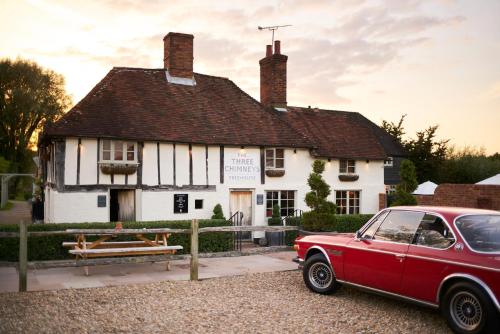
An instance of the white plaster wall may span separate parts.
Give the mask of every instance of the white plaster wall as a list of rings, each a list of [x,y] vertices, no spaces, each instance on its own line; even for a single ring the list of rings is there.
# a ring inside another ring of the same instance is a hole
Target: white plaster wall
[[[84,185],[87,184],[97,184],[97,139],[82,139],[81,143],[80,158],[80,184]]]
[[[324,174],[323,175],[326,181],[332,187],[332,193],[329,198],[331,201],[335,201],[335,190],[360,190],[360,213],[365,214],[376,213],[378,210],[378,193],[385,193],[384,180],[384,172],[383,161],[379,161],[369,160],[369,163],[365,160],[356,160],[356,174],[359,175],[359,179],[351,182],[343,182],[338,179],[339,171],[339,160],[332,160],[331,162],[327,162]]]
[[[176,159],[176,185],[180,186],[185,185],[189,185],[189,146],[182,144],[177,144],[175,149]]]
[[[205,146],[193,145],[192,148],[193,172],[193,185],[206,185],[206,159]]]
[[[82,192],[60,193],[52,189],[51,194],[51,200],[53,207],[53,214],[51,214],[51,223],[64,223],[97,222],[105,222],[109,221],[109,197],[107,192]],[[107,206],[103,208],[97,207],[97,195],[107,195]]]
[[[66,185],[76,185],[77,176],[77,156],[78,140],[75,138],[67,138],[65,148],[65,160],[64,181]]]
[[[207,219],[211,218],[213,209],[219,200],[218,192],[202,191],[142,191],[142,221],[169,220],[203,219]],[[188,194],[188,213],[177,214],[173,213],[174,194],[181,194]],[[195,209],[195,199],[203,199],[203,209]]]
[[[156,142],[145,142],[143,150],[143,159],[142,180],[143,184],[150,185],[158,185],[157,156],[157,146]]]
[[[162,143],[160,146],[160,168],[161,174],[160,176],[162,185],[163,184],[173,185],[173,144],[166,144]]]
[[[208,151],[208,166],[209,184],[212,185],[216,185],[220,184],[220,147],[218,146],[209,146]]]

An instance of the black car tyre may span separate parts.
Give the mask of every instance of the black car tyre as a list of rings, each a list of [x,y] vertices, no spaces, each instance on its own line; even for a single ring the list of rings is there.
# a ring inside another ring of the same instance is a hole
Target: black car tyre
[[[342,286],[336,281],[334,273],[327,260],[322,254],[315,254],[306,260],[303,270],[303,275],[304,281],[307,287],[311,290],[317,293],[324,294],[329,294],[333,293],[338,290]]]
[[[474,284],[466,282],[460,282],[451,286],[446,292],[443,298],[441,306],[441,310],[448,323],[449,327],[456,333],[465,334],[488,333],[500,333],[499,314],[489,297],[481,288]]]

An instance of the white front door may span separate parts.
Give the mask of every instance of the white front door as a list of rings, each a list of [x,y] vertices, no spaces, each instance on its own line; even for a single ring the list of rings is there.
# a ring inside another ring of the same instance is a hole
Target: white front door
[[[243,226],[252,226],[252,191],[231,191],[230,196],[230,216],[234,215],[236,212],[240,212],[243,214],[241,224]],[[249,239],[251,236],[251,232],[243,233],[244,239]]]

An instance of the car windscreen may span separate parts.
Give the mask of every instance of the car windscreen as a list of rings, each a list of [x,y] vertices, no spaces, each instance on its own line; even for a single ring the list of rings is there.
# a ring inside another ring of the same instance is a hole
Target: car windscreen
[[[500,215],[469,215],[458,218],[456,222],[456,226],[468,244],[473,250],[483,252],[500,252]]]

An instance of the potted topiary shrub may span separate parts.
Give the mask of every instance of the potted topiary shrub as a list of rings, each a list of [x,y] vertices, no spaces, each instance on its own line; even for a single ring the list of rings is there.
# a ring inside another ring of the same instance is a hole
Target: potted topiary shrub
[[[284,235],[283,237],[283,232],[266,232],[265,235],[267,241],[267,245],[270,246],[277,246],[281,245]],[[271,226],[281,226],[282,224],[280,211],[280,206],[278,205],[274,205],[273,208],[272,217],[268,219],[268,225]]]

